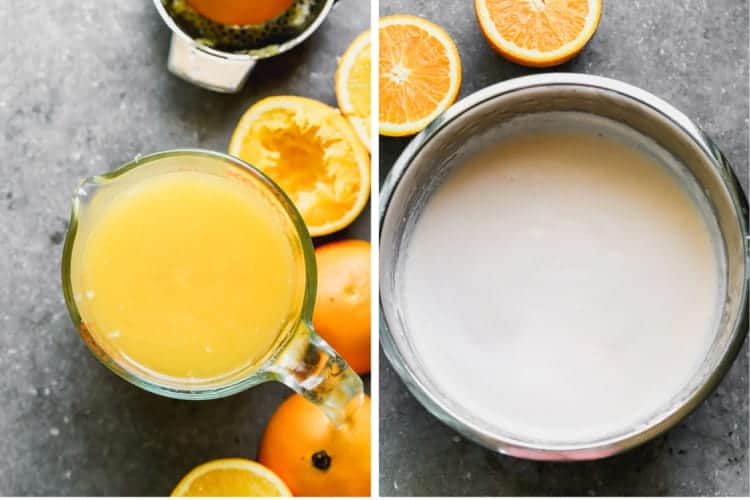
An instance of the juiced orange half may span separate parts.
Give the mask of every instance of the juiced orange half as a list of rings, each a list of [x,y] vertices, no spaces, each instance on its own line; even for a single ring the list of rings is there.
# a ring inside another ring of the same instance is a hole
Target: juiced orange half
[[[246,161],[266,174],[283,189],[299,210],[312,236],[322,236],[342,229],[352,222],[366,205],[370,190],[370,159],[354,128],[338,110],[314,99],[291,96],[276,96],[261,100],[247,110],[238,123],[230,142],[229,153]]]

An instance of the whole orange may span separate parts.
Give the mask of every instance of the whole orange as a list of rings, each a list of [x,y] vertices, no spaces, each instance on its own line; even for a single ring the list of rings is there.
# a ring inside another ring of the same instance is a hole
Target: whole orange
[[[364,402],[347,420],[341,427],[336,427],[317,406],[295,394],[281,404],[271,418],[262,436],[258,458],[260,462],[281,477],[295,496],[370,496],[370,456],[371,448],[370,433],[371,413],[369,396],[364,396]]]
[[[278,16],[287,10],[293,4],[295,0],[187,0],[188,4],[205,17],[219,23],[229,25],[243,25],[263,23]]]
[[[358,374],[370,372],[370,317],[371,281],[370,270],[371,246],[369,242],[358,240],[344,240],[320,246],[316,251],[318,273],[318,285],[315,309],[313,315],[313,323],[316,330],[348,363]]]

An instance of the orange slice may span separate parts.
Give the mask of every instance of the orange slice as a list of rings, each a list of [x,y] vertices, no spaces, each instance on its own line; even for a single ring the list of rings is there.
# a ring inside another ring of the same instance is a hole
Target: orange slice
[[[281,479],[269,469],[254,461],[243,459],[219,459],[202,464],[191,471],[183,478],[171,493],[171,497],[217,497],[221,496],[244,497],[269,497],[292,496],[290,491]]]
[[[354,128],[338,110],[316,100],[292,96],[277,96],[261,100],[247,110],[238,123],[230,142],[229,153],[246,161],[266,174],[280,186],[294,203],[302,216],[312,236],[322,236],[342,229],[352,222],[363,209],[369,197],[370,159]]]
[[[371,128],[370,124],[371,114],[371,55],[370,50],[371,46],[370,31],[368,30],[357,37],[345,51],[339,62],[335,78],[336,93],[338,105],[341,111],[353,125],[365,147],[369,150],[371,139]]]
[[[433,23],[419,17],[407,15],[381,17],[379,27],[380,54],[379,59],[379,120],[380,134],[388,136],[404,136],[413,134],[423,129],[455,101],[461,84],[461,62],[455,43],[443,29]]]
[[[521,65],[536,67],[545,67],[557,65],[567,61],[582,51],[595,32],[601,16],[601,0],[475,0],[475,9],[480,26],[485,36],[493,47],[506,58]]]

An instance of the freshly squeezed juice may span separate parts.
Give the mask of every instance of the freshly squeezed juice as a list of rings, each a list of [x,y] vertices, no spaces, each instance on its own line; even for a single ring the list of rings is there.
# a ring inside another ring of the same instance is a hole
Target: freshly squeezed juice
[[[89,208],[92,214],[79,228],[71,265],[73,293],[83,321],[100,346],[113,358],[121,357],[149,372],[178,379],[207,380],[224,377],[252,366],[263,360],[289,320],[298,312],[305,273],[295,261],[295,249],[276,210],[260,191],[231,178],[201,172],[172,172],[146,178],[124,188],[109,199],[95,200]]]

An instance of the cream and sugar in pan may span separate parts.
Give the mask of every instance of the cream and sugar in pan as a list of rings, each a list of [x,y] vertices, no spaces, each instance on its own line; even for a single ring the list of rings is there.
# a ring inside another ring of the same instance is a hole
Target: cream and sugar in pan
[[[701,401],[729,367],[744,336],[746,225],[741,213],[747,206],[730,169],[716,149],[680,112],[642,90],[611,80],[589,76],[548,74],[517,79],[483,90],[456,105],[405,150],[386,181],[381,194],[381,296],[384,349],[400,374],[424,405],[453,427],[488,447],[523,457],[546,459],[583,459],[610,455],[639,444],[672,425]]]

